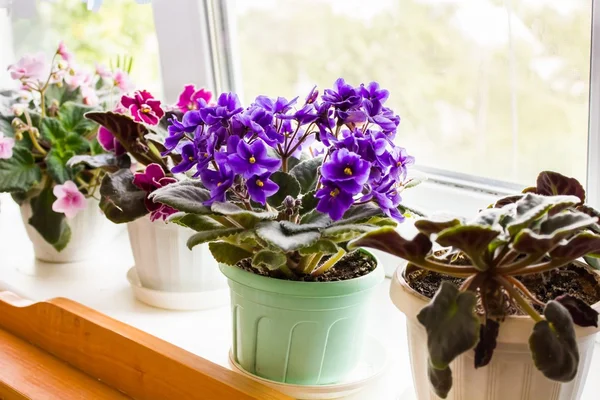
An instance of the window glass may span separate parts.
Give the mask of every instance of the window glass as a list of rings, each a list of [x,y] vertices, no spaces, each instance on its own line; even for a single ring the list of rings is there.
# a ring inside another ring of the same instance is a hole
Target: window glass
[[[375,80],[392,92],[388,103],[402,118],[398,139],[417,159],[417,164],[517,183],[531,184],[540,170],[552,169],[585,181],[586,168],[591,17],[591,0],[384,0],[372,1],[350,0],[238,0],[232,8],[236,30],[234,60],[238,64],[245,101],[249,102],[258,94],[293,96],[307,93],[314,83],[327,88],[340,76],[355,85]]]

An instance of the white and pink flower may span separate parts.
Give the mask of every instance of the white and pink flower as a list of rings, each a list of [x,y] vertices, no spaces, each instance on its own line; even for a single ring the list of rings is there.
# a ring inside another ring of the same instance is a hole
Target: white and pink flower
[[[14,138],[9,137],[5,137],[3,133],[1,131],[0,133],[0,159],[7,159],[12,158],[13,154],[13,150],[15,142]]]
[[[72,219],[81,211],[86,208],[86,200],[83,194],[78,189],[75,183],[71,181],[67,181],[63,184],[54,186],[53,192],[57,199],[52,205],[52,211],[59,213],[64,213],[67,218]]]
[[[9,65],[7,70],[9,71],[12,79],[19,80],[34,80],[41,81],[47,78],[50,68],[43,53],[39,53],[37,54],[29,54],[22,57],[17,63]]]

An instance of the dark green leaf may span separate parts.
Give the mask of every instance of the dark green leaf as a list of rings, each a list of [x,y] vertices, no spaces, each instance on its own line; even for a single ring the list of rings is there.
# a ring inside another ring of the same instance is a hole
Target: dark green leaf
[[[319,201],[314,195],[315,195],[315,191],[310,191],[302,196],[301,201],[302,201],[301,205],[300,214],[303,215],[315,209]]]
[[[495,208],[501,208],[509,204],[511,204],[515,203],[523,197],[523,196],[524,195],[520,194],[518,195],[508,196],[498,200],[496,202],[493,206]]]
[[[133,173],[128,169],[122,169],[112,174],[108,174],[103,178],[100,189],[101,198],[100,207],[109,220],[115,223],[124,223],[132,221],[149,213],[144,202],[146,194],[145,192],[133,185]]]
[[[215,229],[208,231],[202,231],[195,234],[190,237],[187,242],[187,246],[190,250],[197,245],[203,243],[209,242],[221,239],[234,235],[243,231],[243,228],[227,228],[223,229]]]
[[[266,221],[259,223],[256,227],[256,235],[269,244],[279,249],[284,252],[288,252],[309,246],[317,241],[321,237],[320,233],[315,231],[303,232],[291,234],[284,230],[278,221]]]
[[[367,233],[361,237],[349,243],[347,248],[350,250],[362,247],[372,248],[386,252],[409,261],[417,263],[424,260],[432,248],[432,244],[427,235],[419,233],[412,240],[407,240],[398,234],[394,228],[389,227],[385,227],[380,229]]]
[[[271,175],[269,178],[279,186],[279,190],[273,195],[267,199],[268,204],[274,207],[278,207],[281,206],[284,200],[288,195],[296,199],[300,193],[300,184],[295,177],[290,174],[285,173],[281,171],[277,171]]]
[[[302,255],[306,255],[318,253],[329,254],[336,254],[339,250],[338,246],[333,242],[329,240],[322,240],[317,241],[311,245],[303,248],[299,249],[299,253]]]
[[[68,133],[65,129],[62,124],[58,119],[52,118],[44,118],[41,123],[40,132],[41,136],[46,139],[53,143],[66,138]]]
[[[36,165],[33,157],[29,150],[15,147],[13,150],[13,156],[8,159],[0,159],[0,192],[28,191],[36,184],[40,182],[42,176],[40,168]]]
[[[564,207],[574,205],[578,203],[579,199],[573,196],[545,196],[529,193],[515,203],[516,207],[516,214],[512,220],[507,226],[508,231],[512,236],[527,227],[533,222],[537,220],[550,210],[556,207]]]
[[[90,143],[83,137],[75,133],[69,133],[62,143],[65,149],[66,150],[71,151],[77,154],[89,153],[90,147]]]
[[[560,382],[570,382],[576,375],[579,362],[579,355],[573,322],[568,310],[556,301],[549,301],[544,310],[545,319],[536,323],[529,339],[529,344],[532,354],[534,363],[539,370],[548,378]]]
[[[453,247],[462,250],[471,260],[476,268],[480,270],[485,270],[489,267],[485,263],[485,259],[484,255],[488,249],[488,245],[500,234],[500,231],[490,227],[475,225],[462,225],[448,228],[438,234],[436,242],[442,246],[447,247]]]
[[[48,86],[45,92],[46,102],[46,106],[51,105],[53,100],[58,101],[59,105],[61,105],[69,101],[81,102],[82,98],[80,88],[76,88],[75,90],[71,90],[68,85],[64,85],[60,86],[56,84],[53,84]]]
[[[46,188],[36,197],[31,200],[32,215],[28,223],[35,228],[46,241],[54,247],[57,251],[61,251],[66,247],[70,240],[71,236],[71,230],[67,222],[65,215],[61,213],[57,213],[52,210],[52,205],[56,199],[51,188]]]
[[[224,229],[225,227],[224,225],[205,215],[193,214],[187,214],[179,213],[173,215],[169,217],[169,222],[175,223],[182,226],[190,228],[198,232],[202,231],[206,231]]]
[[[431,365],[431,361],[428,364],[428,377],[434,391],[439,398],[445,399],[452,387],[452,372],[450,367],[439,369],[436,368]]]
[[[71,158],[67,163],[68,168],[83,164],[93,169],[100,168],[108,172],[115,172],[121,169],[128,169],[131,164],[130,158],[125,154],[118,157],[111,153],[101,153],[103,154],[89,155],[78,155]]]
[[[456,226],[461,224],[461,220],[455,218],[448,220],[449,219],[438,221],[426,219],[422,219],[415,221],[415,227],[422,233],[426,235],[436,234],[448,228]]]
[[[211,209],[203,204],[205,202],[210,199],[210,192],[202,186],[201,182],[197,180],[186,180],[179,182],[173,183],[158,189],[150,194],[150,198],[155,202],[167,205],[179,211],[195,214],[207,214],[211,213]]]
[[[597,270],[600,270],[600,259],[596,258],[598,257],[588,256],[584,256],[584,258],[587,264],[591,267]]]
[[[306,193],[315,189],[319,177],[318,170],[321,165],[324,157],[320,156],[301,162],[290,170],[290,174],[296,178],[300,185],[301,189],[301,193]]]
[[[261,250],[255,254],[252,260],[252,266],[256,268],[266,268],[270,270],[276,270],[278,269],[287,263],[287,258],[284,254],[280,252],[276,252],[268,250]]]
[[[244,259],[252,257],[252,253],[232,244],[225,242],[212,242],[208,244],[211,253],[217,262],[228,265],[234,266],[240,261]]]
[[[97,129],[97,124],[89,119],[85,118],[85,114],[94,110],[94,108],[72,102],[67,102],[60,107],[60,108],[58,117],[66,131],[70,133],[74,133],[79,136],[84,135]]]
[[[585,302],[579,298],[566,294],[558,297],[555,300],[565,307],[571,316],[575,324],[584,327],[592,327],[590,326],[598,327],[598,319],[599,313],[591,307]]]
[[[71,169],[66,166],[68,159],[63,159],[59,153],[55,149],[51,149],[47,155],[45,159],[46,163],[47,171],[50,177],[57,183],[62,184],[69,180],[73,180],[73,175]]]
[[[499,323],[491,319],[487,319],[485,324],[480,324],[479,341],[474,350],[474,365],[476,369],[487,365],[491,360],[492,356],[497,344],[497,339],[499,332]]]
[[[323,238],[329,239],[337,243],[346,242],[350,240],[354,239],[363,234],[373,231],[377,229],[377,227],[363,224],[350,224],[346,225],[339,225],[330,227],[325,229],[321,232]]]
[[[585,203],[585,191],[581,184],[576,179],[567,177],[556,172],[548,171],[543,171],[538,175],[537,182],[536,193],[542,195],[547,196],[564,195],[575,196],[579,198],[581,203]]]
[[[334,222],[333,225],[357,224],[365,222],[375,216],[381,215],[383,214],[380,207],[376,203],[370,202],[365,204],[352,206],[344,215],[342,219]]]

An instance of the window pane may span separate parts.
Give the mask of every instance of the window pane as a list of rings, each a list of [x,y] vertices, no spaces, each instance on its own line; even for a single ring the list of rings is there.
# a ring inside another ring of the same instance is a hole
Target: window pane
[[[158,97],[162,91],[160,77],[158,55],[158,46],[155,31],[151,5],[138,5],[134,0],[104,0],[99,12],[88,11],[85,4],[80,0],[56,0],[51,2],[38,0],[36,15],[32,15],[33,19],[17,19],[13,21],[14,50],[17,58],[26,53],[42,51],[49,55],[56,50],[59,41],[63,40],[70,50],[74,52],[78,63],[93,68],[95,63],[109,64],[116,61],[117,56],[134,56],[131,78],[136,86],[148,89]]]
[[[322,88],[331,85],[340,76],[356,85],[376,80],[392,92],[388,103],[402,118],[398,139],[417,159],[418,164],[507,181],[531,184],[540,170],[552,169],[585,181],[587,137],[591,16],[591,0],[381,0],[377,1],[345,0],[246,0],[237,2],[234,9],[238,47],[232,51],[241,73],[241,84],[246,103],[259,94],[291,96],[307,93],[314,82]]]

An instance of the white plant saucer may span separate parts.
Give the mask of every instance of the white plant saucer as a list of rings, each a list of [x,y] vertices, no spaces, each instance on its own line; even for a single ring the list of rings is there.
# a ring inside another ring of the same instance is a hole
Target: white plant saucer
[[[229,364],[233,370],[254,380],[262,383],[284,394],[300,400],[314,400],[337,399],[352,395],[370,385],[380,378],[384,372],[388,362],[385,348],[376,338],[369,337],[366,342],[362,357],[356,369],[342,383],[326,385],[302,385],[283,383],[274,381],[256,376],[244,370],[235,360],[231,351],[229,353]]]
[[[148,305],[159,308],[171,310],[202,310],[214,308],[227,305],[230,301],[228,288],[210,291],[196,292],[166,292],[146,288],[142,286],[135,267],[132,267],[127,274],[127,278],[131,286],[135,296],[138,300]]]

